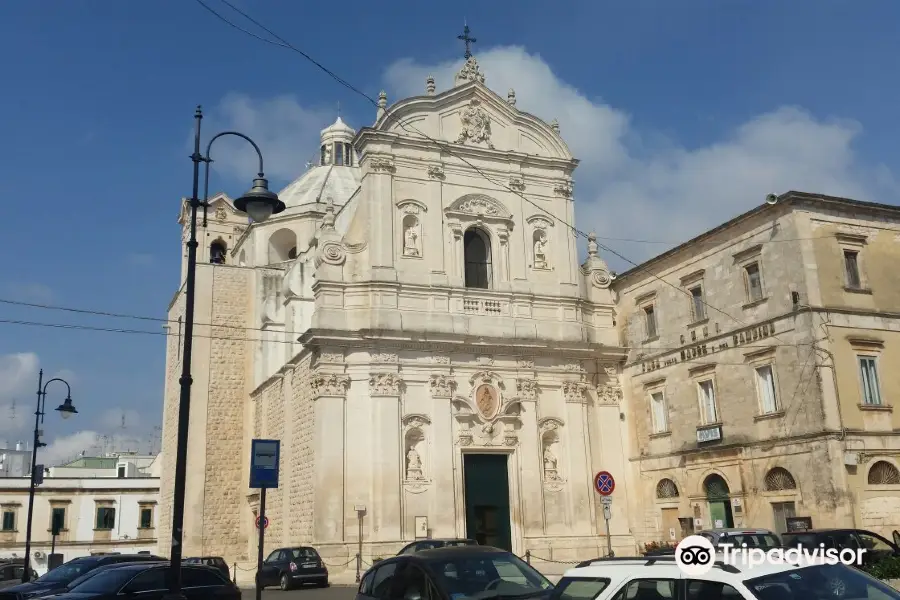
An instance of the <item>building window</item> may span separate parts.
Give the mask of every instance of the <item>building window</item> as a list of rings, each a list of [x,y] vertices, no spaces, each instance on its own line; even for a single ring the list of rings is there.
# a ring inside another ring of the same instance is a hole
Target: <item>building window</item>
[[[463,238],[465,270],[465,284],[466,288],[489,289],[491,284],[491,257],[489,241],[485,233],[474,227],[466,231]]]
[[[703,299],[703,293],[702,286],[698,285],[689,290],[691,296],[692,306],[692,313],[693,321],[699,321],[706,318],[705,309],[705,303]]]
[[[96,513],[96,524],[95,529],[102,530],[110,530],[115,528],[115,513],[116,511],[114,507],[98,507]]]
[[[51,532],[58,532],[65,529],[65,523],[66,509],[63,507],[53,507],[51,514]]]
[[[124,465],[119,465],[117,469],[117,477],[120,478],[125,478],[126,476],[126,466]]]
[[[653,305],[643,307],[646,330],[646,339],[650,340],[658,337],[657,324]]]
[[[210,263],[215,264],[225,264],[226,247],[225,244],[220,241],[215,241],[210,246]]]
[[[344,144],[339,142],[335,143],[334,158],[334,164],[337,166],[343,166],[345,157],[344,150]]]
[[[651,394],[651,409],[653,433],[661,433],[668,432],[668,421],[667,408],[663,392],[655,392]]]
[[[762,301],[763,295],[761,276],[759,264],[754,262],[744,267],[747,289],[748,298],[749,302]]]
[[[152,507],[141,507],[140,512],[140,523],[139,527],[143,529],[148,529],[153,528],[153,511]]]
[[[2,512],[2,531],[16,531],[16,512],[13,510],[7,509]]]
[[[770,364],[755,368],[757,381],[757,385],[760,402],[761,414],[770,414],[778,411],[775,381],[773,368]]]
[[[795,517],[796,512],[795,503],[793,502],[774,502],[772,504],[776,533],[782,535],[788,532],[787,519]]]
[[[851,250],[843,250],[844,260],[844,264],[846,280],[846,287],[854,289],[861,289],[861,280],[859,266],[859,252]]]
[[[712,379],[698,382],[698,389],[700,405],[701,419],[703,425],[710,424],[718,422],[718,417],[715,393],[715,387]]]
[[[881,405],[880,388],[877,370],[876,356],[858,356],[863,396],[863,404],[868,405]]]
[[[326,145],[322,145],[320,151],[320,164],[322,165],[326,165],[328,160],[327,150],[327,146]]]

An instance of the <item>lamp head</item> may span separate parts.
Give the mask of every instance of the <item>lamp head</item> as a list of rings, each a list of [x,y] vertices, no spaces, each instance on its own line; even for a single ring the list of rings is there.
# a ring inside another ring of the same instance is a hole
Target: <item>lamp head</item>
[[[54,410],[58,411],[63,419],[67,419],[78,412],[73,405],[71,397],[67,397],[62,404]]]
[[[261,223],[273,215],[284,211],[286,207],[276,194],[268,189],[268,181],[261,175],[254,180],[252,188],[241,197],[235,200],[234,204],[237,210],[247,213],[254,222]]]

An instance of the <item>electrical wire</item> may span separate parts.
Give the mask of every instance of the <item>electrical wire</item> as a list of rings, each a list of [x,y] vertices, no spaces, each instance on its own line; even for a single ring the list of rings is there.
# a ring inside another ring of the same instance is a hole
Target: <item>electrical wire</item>
[[[184,322],[177,319],[171,319],[124,313],[77,308],[55,305],[19,301],[10,299],[0,298],[0,303],[20,307],[59,311],[94,316],[143,321],[158,323],[168,326],[180,325]],[[296,338],[302,335],[305,331],[283,330],[275,330],[259,327],[253,327],[238,325],[218,324],[199,322],[195,321],[194,325],[233,330],[283,334]],[[701,344],[704,340],[698,340],[689,345],[683,345],[671,347],[657,346],[650,347],[642,345],[620,347],[628,350],[638,350],[667,351],[678,350],[689,347],[694,344]],[[747,349],[758,348],[787,347],[795,347],[796,344],[748,344],[740,346]],[[128,332],[139,332],[144,330],[122,330]],[[261,341],[279,341],[277,340],[257,340]],[[147,332],[157,334],[162,332]]]
[[[345,80],[279,35],[227,0],[219,0],[224,4],[273,37],[277,42],[255,34],[235,24],[212,8],[202,0],[195,0],[205,9],[230,26],[260,41],[291,50],[299,54],[333,79],[351,91],[357,94],[379,109],[378,101]],[[380,120],[386,122],[392,120],[407,133],[416,134],[426,139],[448,154],[455,157],[479,174],[482,178],[500,188],[517,196],[569,229],[578,236],[587,239],[588,235],[525,196],[524,194],[501,182],[496,181],[481,169],[454,151],[452,144],[432,138],[414,126],[408,126],[394,116],[391,110],[386,109]],[[606,245],[596,241],[598,247],[628,263],[640,272],[647,274],[692,299],[694,298],[690,291],[667,281],[658,275]],[[750,325],[708,302],[703,298],[699,298],[702,304],[734,321],[744,327],[749,327]]]

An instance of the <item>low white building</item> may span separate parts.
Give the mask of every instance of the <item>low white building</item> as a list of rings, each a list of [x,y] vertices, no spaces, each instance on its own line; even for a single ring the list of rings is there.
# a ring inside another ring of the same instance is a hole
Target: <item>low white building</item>
[[[32,565],[39,574],[46,572],[53,543],[51,533],[54,519],[60,524],[60,532],[56,539],[55,551],[63,555],[63,561],[90,554],[155,552],[157,543],[157,505],[159,494],[159,475],[157,458],[127,454],[118,454],[101,457],[83,457],[69,464],[46,469],[42,483],[36,488],[32,530]],[[30,481],[28,477],[0,479],[0,558],[23,557],[25,550]]]

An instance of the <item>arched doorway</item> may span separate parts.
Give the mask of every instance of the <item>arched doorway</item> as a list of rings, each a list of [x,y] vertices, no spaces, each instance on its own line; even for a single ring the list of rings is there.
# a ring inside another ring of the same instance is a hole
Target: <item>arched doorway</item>
[[[711,474],[704,481],[704,489],[707,499],[709,508],[710,520],[709,528],[730,528],[734,527],[734,523],[732,509],[730,499],[730,490],[724,478],[717,474]]]

